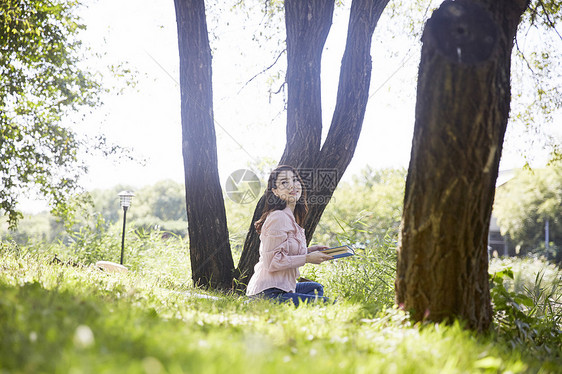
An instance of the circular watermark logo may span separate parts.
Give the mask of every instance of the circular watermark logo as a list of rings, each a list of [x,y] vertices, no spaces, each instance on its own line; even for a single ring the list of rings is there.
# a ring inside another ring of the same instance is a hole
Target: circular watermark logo
[[[225,188],[227,196],[233,201],[240,204],[247,204],[252,202],[260,196],[261,192],[261,183],[257,175],[250,170],[246,169],[239,169],[229,175],[226,181]]]

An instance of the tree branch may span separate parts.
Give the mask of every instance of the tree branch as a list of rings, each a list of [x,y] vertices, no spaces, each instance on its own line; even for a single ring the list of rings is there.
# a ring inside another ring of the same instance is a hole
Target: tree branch
[[[269,70],[274,66],[275,66],[278,61],[282,55],[286,52],[286,49],[283,49],[279,54],[273,63],[264,69],[260,72],[256,74],[247,81],[246,82],[239,90],[237,93],[238,94],[251,82],[256,78],[262,74],[263,74]]]
[[[547,20],[548,25],[552,28],[561,40],[562,40],[562,36],[561,35],[557,30],[554,23],[550,18],[545,5],[544,4],[542,0],[538,0],[539,5],[540,4],[543,9],[545,16]]]

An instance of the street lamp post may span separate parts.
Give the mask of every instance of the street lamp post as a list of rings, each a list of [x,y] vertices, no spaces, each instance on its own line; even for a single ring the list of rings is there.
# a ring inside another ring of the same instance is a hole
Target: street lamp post
[[[126,215],[127,211],[131,204],[132,199],[134,195],[134,193],[130,191],[123,191],[118,194],[120,198],[120,204],[123,209],[124,213],[123,220],[122,245],[121,251],[120,264],[123,265],[124,251],[125,235],[126,219]]]
[[[547,218],[545,222],[545,248],[548,253],[549,247],[549,219]]]

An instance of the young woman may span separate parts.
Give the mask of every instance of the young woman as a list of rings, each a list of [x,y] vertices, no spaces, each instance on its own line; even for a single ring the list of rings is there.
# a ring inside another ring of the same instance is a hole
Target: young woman
[[[299,268],[306,263],[319,264],[333,257],[318,251],[328,247],[318,245],[307,248],[305,233],[302,225],[307,213],[306,193],[301,179],[294,167],[282,165],[273,170],[268,180],[267,188],[265,196],[266,201],[263,215],[254,225],[260,236],[260,257],[247,288],[247,296],[258,296],[286,301],[292,300],[296,306],[300,301],[327,300],[323,295],[323,288],[321,284],[314,282],[297,282],[299,275]]]

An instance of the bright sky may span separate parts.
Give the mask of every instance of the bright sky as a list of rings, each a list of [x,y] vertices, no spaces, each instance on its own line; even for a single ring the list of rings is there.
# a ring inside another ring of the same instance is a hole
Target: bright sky
[[[130,67],[139,71],[137,89],[127,89],[122,95],[105,97],[104,106],[85,118],[83,131],[90,133],[100,132],[116,143],[133,148],[137,156],[147,159],[144,165],[129,162],[117,164],[99,158],[91,161],[89,174],[83,181],[87,189],[112,187],[117,184],[126,184],[140,187],[166,178],[183,182],[183,162],[181,150],[181,132],[178,78],[179,63],[174,5],[172,0],[162,1],[140,0],[99,0],[91,3],[83,15],[88,28],[85,37],[95,50],[107,52],[106,61],[128,61]],[[213,49],[214,108],[219,158],[219,169],[222,186],[230,173],[266,158],[279,159],[285,143],[285,117],[279,95],[270,102],[264,75],[242,89],[245,82],[273,62],[275,56],[251,40],[252,32],[259,29],[260,17],[242,18],[227,11],[217,25],[210,22],[209,27],[217,30],[218,39],[211,41]],[[372,52],[373,58],[373,76],[371,84],[371,94],[360,140],[353,160],[346,174],[347,178],[368,164],[376,168],[408,166],[414,122],[415,91],[419,49],[414,43],[398,36],[393,39],[384,34],[384,24],[389,21],[383,16],[375,35]],[[335,18],[323,57],[323,95],[324,127],[327,132],[333,109],[348,16],[341,14]],[[521,167],[524,161],[519,153],[506,148],[501,168]]]

